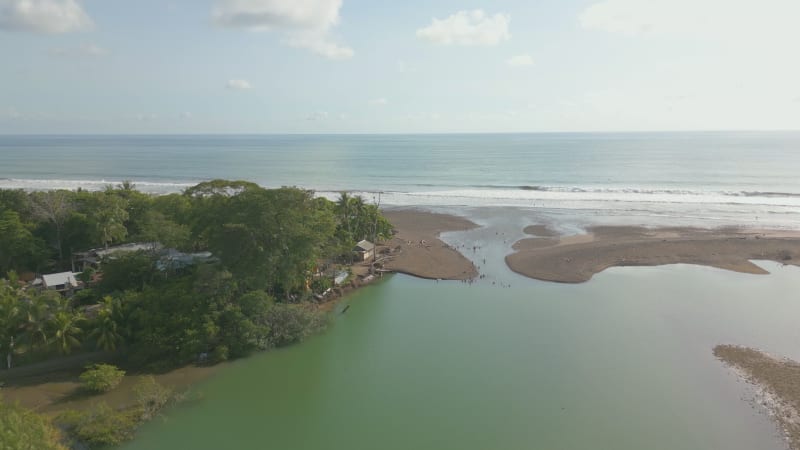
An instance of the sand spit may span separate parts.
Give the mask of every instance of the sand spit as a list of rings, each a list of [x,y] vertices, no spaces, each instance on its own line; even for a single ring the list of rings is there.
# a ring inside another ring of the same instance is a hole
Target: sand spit
[[[393,249],[392,255],[384,265],[385,269],[429,279],[458,280],[468,280],[478,276],[478,271],[471,261],[439,239],[439,234],[443,232],[468,230],[478,226],[472,222],[460,217],[445,214],[433,213],[414,209],[387,210],[383,213],[395,227],[397,233],[386,245]]]
[[[540,237],[523,239],[514,244],[515,253],[506,256],[506,263],[513,271],[535,279],[568,283],[578,283],[588,281],[595,274],[613,266],[651,266],[682,263],[710,266],[744,273],[765,274],[765,270],[754,264],[750,260],[771,260],[787,264],[800,265],[800,232],[761,230],[744,230],[733,228],[709,229],[687,228],[651,228],[623,226],[603,226],[590,228],[586,234],[559,237]],[[538,236],[543,236],[541,227],[529,227],[524,230]]]
[[[755,401],[765,408],[784,433],[789,445],[792,450],[800,450],[800,364],[787,359],[780,359],[754,349],[729,345],[717,345],[713,351],[715,356],[733,368],[739,376],[756,388],[756,396]]]

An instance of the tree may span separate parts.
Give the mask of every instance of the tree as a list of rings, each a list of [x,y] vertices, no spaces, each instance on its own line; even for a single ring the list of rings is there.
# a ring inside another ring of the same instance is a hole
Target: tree
[[[140,225],[140,229],[139,238],[147,242],[158,243],[168,248],[183,248],[187,245],[190,235],[189,227],[181,225],[167,218],[163,213],[156,211],[149,211],[145,213]]]
[[[97,317],[91,321],[90,327],[91,331],[89,337],[95,341],[96,348],[108,351],[114,351],[121,344],[123,337],[119,329],[116,311],[121,308],[118,302],[109,296],[103,298],[97,313]]]
[[[79,378],[82,383],[85,390],[96,393],[100,393],[107,392],[117,387],[124,377],[125,372],[113,365],[107,364],[95,364],[87,367],[85,371],[81,374]]]
[[[55,229],[55,246],[58,251],[59,261],[63,260],[63,254],[62,231],[64,224],[74,209],[70,191],[60,190],[52,191],[38,192],[31,194],[31,205],[34,216],[53,225]]]
[[[79,326],[83,318],[74,312],[65,310],[57,312],[52,318],[51,325],[53,341],[58,351],[62,354],[66,354],[71,353],[72,349],[81,345],[79,338],[83,331]]]
[[[51,323],[53,315],[56,310],[61,299],[58,293],[50,291],[39,293],[34,293],[28,297],[25,301],[21,301],[22,305],[23,328],[24,330],[21,341],[29,351],[34,351],[39,348],[43,348],[47,346],[49,342]]]
[[[150,282],[156,277],[157,273],[152,255],[145,252],[134,252],[130,253],[116,255],[114,259],[106,258],[102,264],[102,270],[103,274],[102,279],[96,289],[104,294],[129,290],[141,290],[143,286]]]
[[[113,190],[109,190],[97,196],[94,204],[88,215],[92,222],[95,233],[95,237],[99,243],[107,248],[110,243],[123,240],[127,235],[127,229],[124,222],[128,220],[129,215],[126,209],[127,205],[127,201],[123,198],[115,194]]]
[[[343,224],[349,238],[352,238],[350,211],[351,198],[347,192],[341,192],[338,199],[336,203],[339,216],[340,223]]]
[[[29,230],[22,222],[18,213],[11,210],[4,210],[0,209],[0,273],[5,273],[10,270],[23,267],[30,268],[33,262],[38,262],[42,254],[42,242],[32,234]]]
[[[16,341],[17,337],[22,331],[24,320],[24,316],[22,308],[22,302],[19,301],[20,293],[16,287],[9,281],[4,279],[0,279],[0,347],[5,355],[6,359],[3,365],[11,369],[13,353],[16,351]]]

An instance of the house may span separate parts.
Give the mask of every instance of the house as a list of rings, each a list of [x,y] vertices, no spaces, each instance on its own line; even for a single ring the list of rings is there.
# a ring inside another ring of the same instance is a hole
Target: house
[[[375,253],[375,248],[374,244],[366,240],[361,240],[363,241],[358,242],[353,250],[359,257],[363,262],[373,257]]]
[[[85,252],[76,252],[73,256],[81,269],[85,270],[89,268],[98,269],[100,264],[103,259],[113,259],[123,254],[143,251],[152,252],[160,250],[162,248],[160,244],[152,242],[150,243],[133,243],[114,246],[107,248],[92,249]]]
[[[217,262],[217,258],[213,256],[211,252],[184,253],[172,248],[161,251],[160,260],[156,262],[156,266],[160,271],[182,269],[199,264]]]
[[[41,286],[46,290],[52,290],[60,293],[69,294],[83,287],[83,283],[76,278],[80,273],[76,273],[69,271],[71,272],[63,272],[43,275],[41,279]]]

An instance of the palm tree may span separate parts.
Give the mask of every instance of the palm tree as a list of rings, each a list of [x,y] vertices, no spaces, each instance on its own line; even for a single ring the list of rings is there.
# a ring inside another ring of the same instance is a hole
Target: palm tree
[[[341,215],[341,220],[344,225],[348,233],[351,234],[350,219],[350,204],[352,199],[347,192],[341,192],[339,197],[337,203],[338,208]]]
[[[361,240],[365,238],[367,234],[367,228],[364,223],[364,214],[366,205],[362,196],[356,196],[350,199],[350,209],[354,215],[356,239]]]
[[[82,330],[79,325],[83,318],[80,315],[70,311],[59,311],[53,317],[51,323],[53,340],[59,352],[63,354],[68,354],[74,348],[82,344],[78,338],[82,334]]]
[[[6,353],[6,360],[4,364],[10,369],[12,362],[12,356],[15,351],[15,338],[20,331],[23,320],[22,308],[17,296],[17,292],[12,285],[4,280],[0,280],[0,348],[4,349]]]
[[[97,348],[107,351],[114,351],[122,340],[122,336],[118,329],[117,321],[115,319],[115,311],[118,306],[110,296],[107,296],[102,299],[102,304],[98,312],[98,316],[93,322],[93,328],[89,336],[94,339]]]
[[[23,302],[22,312],[23,324],[23,330],[22,341],[32,350],[38,347],[45,347],[48,343],[48,326],[58,301],[48,293],[44,293],[34,295],[25,302]]]

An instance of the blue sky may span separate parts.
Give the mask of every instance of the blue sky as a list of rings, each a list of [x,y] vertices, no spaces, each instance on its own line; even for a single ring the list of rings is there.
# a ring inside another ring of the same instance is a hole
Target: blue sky
[[[0,133],[336,133],[610,131],[725,129],[800,129],[800,59],[796,55],[800,39],[800,2],[793,0],[509,0],[490,1],[264,0],[121,1],[117,0],[0,0]]]

